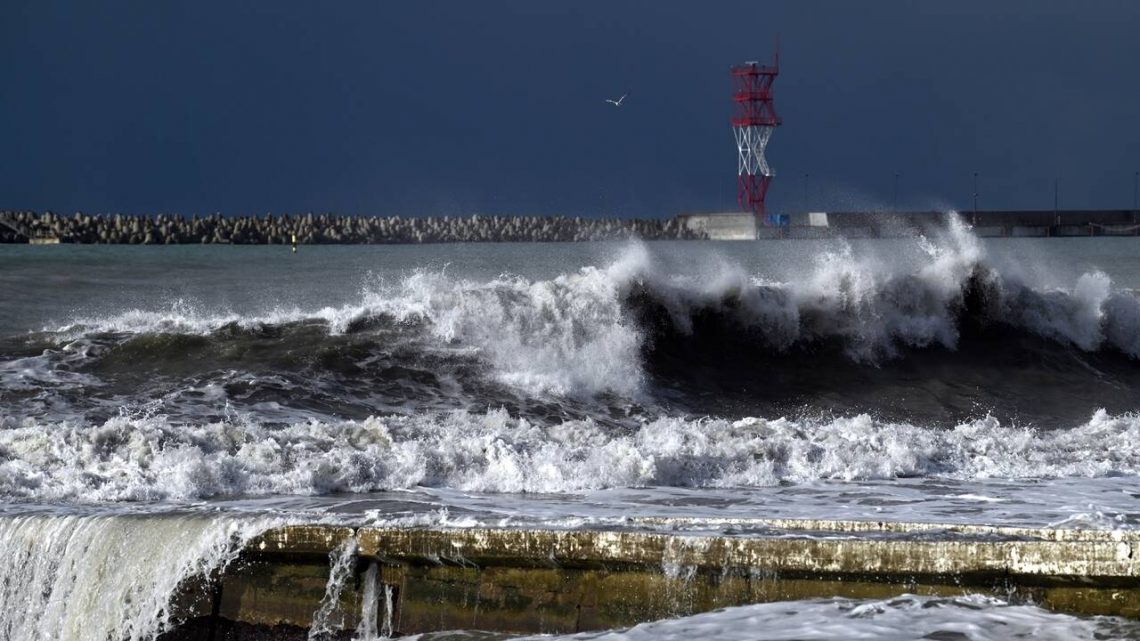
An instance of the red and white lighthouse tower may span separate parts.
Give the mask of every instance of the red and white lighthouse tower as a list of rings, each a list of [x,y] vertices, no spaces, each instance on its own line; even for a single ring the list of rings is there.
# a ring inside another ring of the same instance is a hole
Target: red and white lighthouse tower
[[[779,51],[777,46],[773,64],[769,66],[752,61],[731,68],[735,109],[731,122],[734,130],[738,153],[738,205],[745,210],[753,212],[759,225],[773,222],[765,217],[765,199],[773,174],[764,155],[765,150],[775,127],[781,124],[781,120],[774,107],[772,86],[779,71]]]

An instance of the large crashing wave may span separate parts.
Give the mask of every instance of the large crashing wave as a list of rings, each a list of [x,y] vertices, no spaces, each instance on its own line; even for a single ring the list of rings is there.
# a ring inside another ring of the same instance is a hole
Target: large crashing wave
[[[545,282],[505,276],[483,284],[450,277],[443,273],[419,271],[394,286],[365,290],[358,305],[316,310],[280,309],[255,317],[202,312],[179,301],[166,311],[133,310],[112,317],[79,319],[48,330],[59,341],[94,335],[188,334],[209,336],[238,330],[258,334],[317,323],[331,336],[394,328],[405,333],[424,331],[440,346],[475,355],[489,363],[498,379],[527,390],[572,394],[635,394],[646,381],[641,355],[661,337],[692,336],[701,329],[734,332],[758,346],[776,353],[806,346],[836,347],[855,362],[882,363],[911,348],[961,348],[964,332],[1010,329],[1090,352],[1109,350],[1140,359],[1140,299],[1131,291],[1114,290],[1108,276],[1101,272],[1083,274],[1070,289],[1037,289],[991,266],[979,241],[957,217],[951,217],[949,227],[935,237],[914,240],[925,260],[915,268],[897,265],[887,257],[856,253],[850,246],[818,255],[810,272],[781,283],[721,262],[711,274],[706,266],[694,266],[695,275],[666,274],[645,245],[632,245],[620,259],[606,268],[589,267]]]
[[[1076,421],[1102,406],[1115,413],[1137,409],[1124,391],[1140,385],[1140,297],[1114,287],[1104,272],[1084,273],[1067,288],[1041,286],[995,264],[966,226],[954,216],[945,230],[913,240],[913,261],[843,246],[817,254],[807,270],[778,280],[721,260],[670,271],[647,245],[632,245],[612,264],[536,281],[506,275],[481,283],[427,270],[363,291],[355,304],[338,308],[273,310],[257,315],[211,312],[178,302],[165,311],[135,310],[107,317],[77,319],[48,329],[40,337],[49,347],[0,364],[0,389],[29,396],[73,389],[72,398],[109,397],[111,406],[123,400],[114,391],[144,389],[163,414],[189,398],[190,405],[232,400],[247,408],[300,404],[307,411],[362,419],[377,413],[505,406],[525,415],[530,398],[556,399],[548,416],[589,416],[599,397],[626,413],[629,404],[690,413],[740,417],[807,410],[873,414],[898,420],[955,422],[990,411],[1006,419]],[[59,407],[76,401],[36,397],[37,407]]]
[[[953,217],[943,233],[913,241],[927,258],[916,270],[903,271],[886,257],[857,253],[849,246],[819,254],[811,271],[787,282],[773,282],[725,262],[695,277],[665,274],[646,245],[633,245],[609,268],[588,268],[544,282],[504,276],[482,284],[419,270],[396,285],[363,292],[359,305],[315,310],[279,309],[258,317],[203,313],[179,301],[165,311],[132,310],[109,318],[84,318],[49,330],[64,339],[85,334],[216,333],[230,326],[260,332],[263,328],[319,321],[334,335],[365,330],[389,318],[410,328],[426,324],[431,335],[447,346],[477,350],[503,379],[524,388],[563,392],[632,392],[643,379],[636,356],[652,333],[666,326],[678,334],[691,334],[702,318],[714,317],[776,352],[811,343],[838,344],[852,359],[873,360],[894,357],[904,348],[959,347],[963,325],[1003,325],[1088,351],[1113,349],[1133,358],[1140,357],[1140,299],[1131,291],[1114,291],[1109,277],[1099,271],[1081,276],[1070,289],[1039,289],[1003,274],[987,262],[984,248],[959,218]]]
[[[921,237],[915,241],[926,259],[915,268],[894,263],[886,257],[856,254],[850,246],[817,255],[813,271],[789,282],[771,282],[735,270],[724,270],[711,282],[686,286],[652,277],[652,268],[645,268],[626,284],[626,294],[635,309],[643,311],[642,320],[667,333],[693,336],[702,326],[740,333],[774,352],[820,343],[841,348],[853,360],[877,362],[897,356],[903,349],[935,347],[960,348],[964,332],[993,327],[1005,327],[1090,351],[1115,349],[1132,358],[1140,357],[1140,300],[1130,291],[1113,291],[1109,277],[1100,271],[1082,275],[1071,289],[1037,289],[991,266],[979,241],[957,217],[952,217],[948,228],[933,239]]]
[[[117,340],[156,335],[181,335],[220,338],[242,335],[260,337],[289,334],[282,348],[305,348],[305,333],[318,324],[325,337],[385,333],[392,343],[418,343],[429,337],[430,345],[416,344],[419,349],[445,350],[454,357],[474,356],[489,364],[498,380],[524,389],[547,391],[560,394],[637,393],[642,381],[638,355],[640,332],[624,315],[621,301],[627,280],[620,265],[607,269],[587,268],[578,273],[536,283],[508,275],[483,283],[451,278],[442,272],[417,271],[394,286],[365,290],[358,305],[315,310],[279,309],[252,317],[220,312],[204,312],[179,300],[164,311],[134,310],[108,317],[83,318],[45,329],[48,338],[58,343],[81,342],[90,337],[109,337]]]

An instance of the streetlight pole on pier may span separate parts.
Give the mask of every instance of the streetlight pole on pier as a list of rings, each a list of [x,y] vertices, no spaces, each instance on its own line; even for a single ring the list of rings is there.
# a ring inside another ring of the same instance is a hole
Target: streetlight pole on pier
[[[1136,171],[1134,174],[1133,195],[1132,212],[1132,219],[1133,223],[1140,222],[1139,217],[1140,219],[1140,207],[1138,207],[1138,196],[1140,196],[1140,171]]]
[[[978,198],[978,173],[976,170],[973,174],[973,219],[972,224],[977,224]]]

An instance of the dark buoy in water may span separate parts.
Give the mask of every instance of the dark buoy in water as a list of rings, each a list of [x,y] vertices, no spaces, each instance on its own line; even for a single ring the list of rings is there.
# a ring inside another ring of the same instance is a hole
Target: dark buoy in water
[[[297,237],[295,233],[291,233],[292,254],[297,252]]]

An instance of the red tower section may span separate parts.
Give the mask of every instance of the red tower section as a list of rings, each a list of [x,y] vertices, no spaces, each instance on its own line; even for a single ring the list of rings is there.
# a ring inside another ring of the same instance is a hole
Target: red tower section
[[[781,120],[774,107],[772,86],[779,71],[779,52],[777,47],[773,64],[769,66],[752,61],[731,68],[735,112],[731,121],[737,143],[738,155],[738,203],[743,209],[754,212],[758,225],[775,222],[765,217],[765,197],[773,175],[764,155],[765,150],[775,127],[781,125]]]

